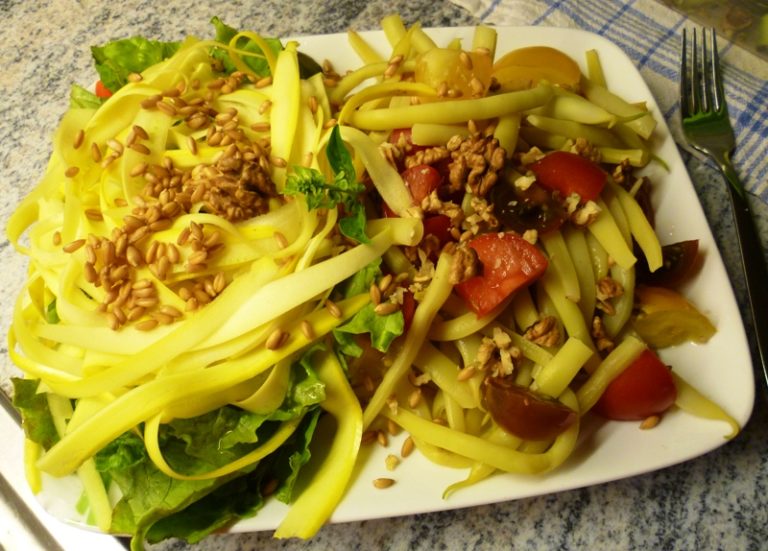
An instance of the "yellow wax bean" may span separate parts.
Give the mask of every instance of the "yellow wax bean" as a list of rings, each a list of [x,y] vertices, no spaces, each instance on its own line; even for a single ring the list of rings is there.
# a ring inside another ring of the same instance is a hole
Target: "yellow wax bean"
[[[456,124],[473,120],[485,120],[523,111],[544,104],[552,95],[552,88],[546,84],[541,84],[529,90],[511,92],[475,99],[451,100],[386,109],[381,109],[355,113],[351,118],[351,123],[356,127],[368,130],[383,130],[406,127],[411,127],[416,123]]]

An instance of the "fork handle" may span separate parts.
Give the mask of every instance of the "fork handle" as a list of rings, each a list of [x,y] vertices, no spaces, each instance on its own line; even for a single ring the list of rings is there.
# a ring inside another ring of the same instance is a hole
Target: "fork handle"
[[[730,163],[721,163],[720,168],[729,184],[727,187],[731,197],[737,237],[745,277],[747,293],[751,311],[754,328],[754,333],[764,377],[768,383],[768,275],[763,247],[754,223],[746,192],[736,172]]]

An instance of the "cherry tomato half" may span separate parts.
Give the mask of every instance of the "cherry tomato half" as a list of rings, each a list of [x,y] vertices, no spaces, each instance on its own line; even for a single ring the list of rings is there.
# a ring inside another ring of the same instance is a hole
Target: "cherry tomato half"
[[[95,87],[95,95],[100,98],[108,98],[113,94],[104,84],[101,80],[97,80]]]
[[[429,165],[422,164],[411,167],[403,171],[401,175],[413,198],[418,206],[420,203],[442,184],[442,176],[437,169]]]
[[[641,420],[653,415],[662,413],[675,403],[677,395],[677,390],[672,376],[669,369],[651,349],[647,349],[610,383],[593,409],[601,416],[615,420]]]
[[[525,440],[546,440],[554,438],[573,424],[578,417],[576,412],[558,401],[539,394],[525,387],[517,385],[510,378],[490,377],[484,380],[483,397],[484,405],[496,423],[506,431]]]
[[[512,232],[482,234],[469,241],[469,246],[475,250],[482,267],[482,273],[456,285],[455,289],[471,310],[481,317],[490,312],[514,292],[538,279],[546,270],[548,262],[543,253],[534,245]]]
[[[649,272],[646,262],[639,262],[637,266],[637,280],[650,285],[673,289],[685,282],[696,270],[699,264],[698,245],[698,240],[693,239],[662,246],[663,261],[662,266],[654,272]]]
[[[553,151],[527,167],[536,175],[538,184],[552,191],[558,191],[564,198],[576,192],[584,201],[594,200],[600,195],[607,179],[607,174],[595,163],[577,154],[565,151]]]

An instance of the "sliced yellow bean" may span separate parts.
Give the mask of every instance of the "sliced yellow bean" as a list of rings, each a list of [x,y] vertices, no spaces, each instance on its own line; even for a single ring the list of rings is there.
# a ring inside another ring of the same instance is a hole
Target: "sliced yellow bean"
[[[355,113],[351,119],[351,123],[358,128],[369,130],[385,130],[397,128],[410,127],[418,123],[432,123],[453,124],[476,120],[485,120],[523,111],[543,104],[552,96],[552,88],[546,84],[541,84],[529,90],[510,92],[476,99],[450,100],[437,103],[420,104],[388,109],[381,109]]]

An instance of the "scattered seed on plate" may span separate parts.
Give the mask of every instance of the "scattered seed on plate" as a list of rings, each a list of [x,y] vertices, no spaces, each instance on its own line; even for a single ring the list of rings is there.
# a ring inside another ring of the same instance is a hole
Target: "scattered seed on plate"
[[[387,431],[390,435],[394,436],[398,435],[401,429],[399,425],[391,419],[388,419],[387,426]]]
[[[149,148],[145,145],[140,143],[133,143],[129,148],[141,154],[148,155],[150,152]]]
[[[414,451],[415,445],[413,438],[409,435],[404,441],[401,448],[401,457],[405,458],[409,456]]]
[[[95,248],[91,243],[87,243],[85,247],[86,261],[87,263],[95,264],[97,260],[97,257]]]
[[[108,312],[106,316],[108,327],[114,331],[115,331],[120,328],[120,323],[114,312]]]
[[[287,162],[284,158],[276,156],[271,156],[270,160],[273,165],[278,168],[283,168],[287,167]]]
[[[89,208],[84,211],[84,213],[89,220],[95,221],[99,221],[103,220],[103,216],[100,210],[95,208]]]
[[[84,266],[84,276],[86,280],[90,283],[96,283],[98,280],[98,274],[95,269],[93,263],[87,262]]]
[[[370,285],[369,293],[372,303],[377,307],[381,302],[382,297],[381,295],[381,291],[375,282]]]
[[[342,314],[341,310],[336,303],[329,299],[325,299],[325,306],[331,316],[338,319],[342,318]]]
[[[86,239],[78,239],[70,242],[63,247],[63,251],[67,253],[72,253],[76,251],[86,244]]]
[[[154,319],[146,319],[135,324],[136,329],[143,331],[149,331],[157,327],[158,321]]]
[[[457,377],[457,381],[466,381],[476,374],[476,369],[474,365],[470,365],[463,368],[458,372]]]
[[[260,79],[255,82],[254,84],[256,88],[262,88],[268,86],[273,83],[272,82],[272,78],[271,76],[267,76]]]
[[[270,350],[276,350],[280,348],[286,341],[289,334],[278,328],[273,331],[269,336],[265,344],[266,348]]]
[[[278,231],[274,232],[274,237],[277,243],[279,248],[282,249],[286,248],[289,244],[287,239],[283,233]]]
[[[316,336],[313,328],[311,324],[308,320],[303,320],[301,324],[301,330],[304,336],[310,341],[314,340]]]
[[[374,312],[378,315],[386,315],[391,314],[395,312],[399,309],[399,305],[395,303],[391,302],[384,302],[386,303],[381,303],[374,307]]]
[[[392,274],[386,274],[379,282],[379,290],[382,295],[386,293],[393,280]]]
[[[657,415],[651,415],[643,420],[640,425],[640,430],[648,430],[653,428],[657,426],[661,420],[661,417]]]
[[[377,435],[377,431],[373,430],[367,430],[362,433],[361,439],[361,444],[365,445],[370,444],[376,441]]]
[[[273,494],[278,488],[279,482],[276,478],[271,478],[262,485],[261,492],[262,496],[269,496]]]
[[[392,471],[400,464],[400,459],[396,455],[390,454],[385,458],[385,466],[387,470]]]
[[[73,140],[73,148],[78,150],[83,143],[85,134],[83,129],[79,129],[75,135],[75,136]]]
[[[92,143],[91,146],[91,157],[94,162],[99,163],[102,161],[102,155],[100,147],[96,143]]]
[[[421,389],[417,388],[409,394],[408,403],[409,407],[414,408],[418,406],[421,403],[422,395]]]
[[[383,489],[391,487],[395,482],[395,480],[391,478],[378,478],[373,480],[373,484],[375,488],[379,489]]]

